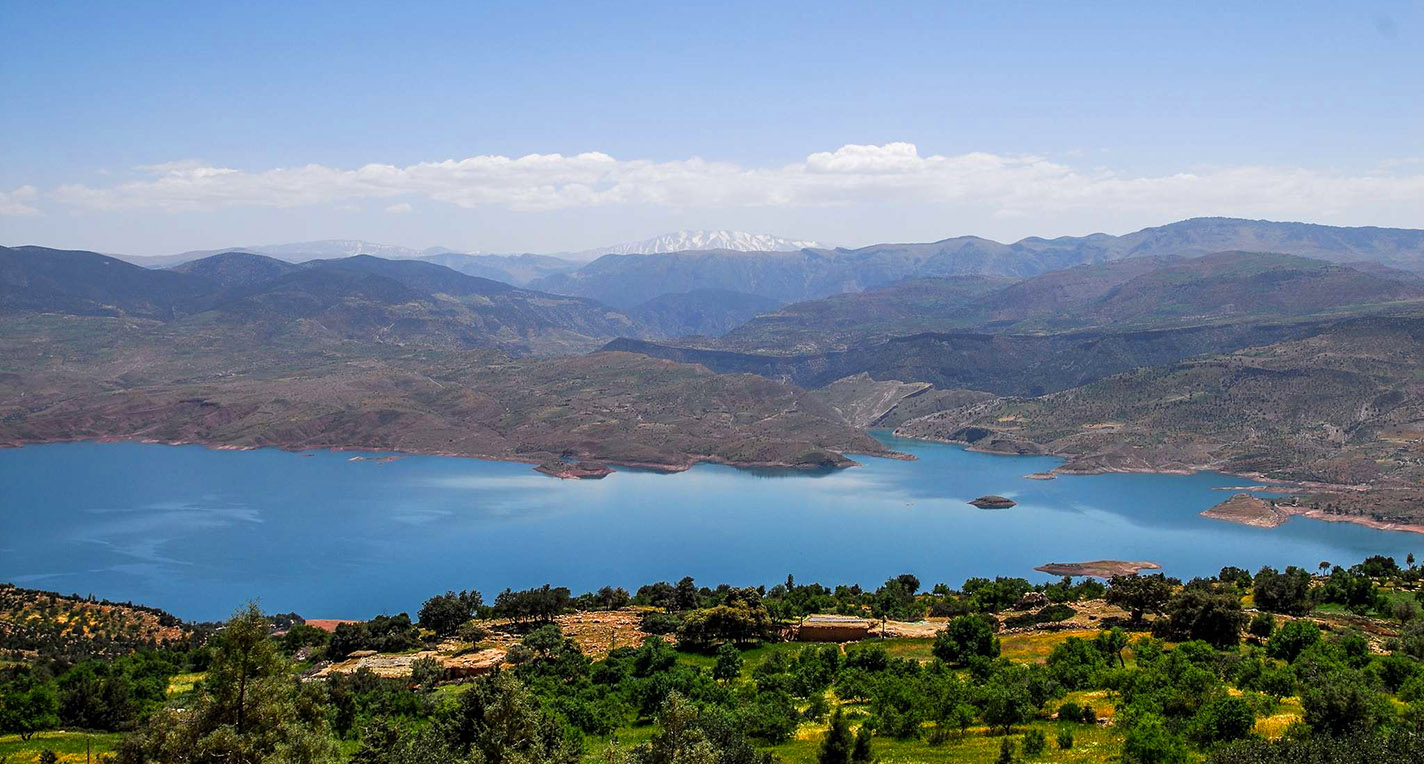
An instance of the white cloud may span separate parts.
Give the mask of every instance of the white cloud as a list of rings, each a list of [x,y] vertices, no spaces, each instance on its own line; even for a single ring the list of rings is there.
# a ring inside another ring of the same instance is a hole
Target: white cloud
[[[1294,167],[1235,166],[1153,175],[1125,175],[1109,169],[1083,168],[1037,156],[978,153],[922,156],[912,143],[849,145],[778,167],[749,167],[697,158],[670,161],[620,160],[603,153],[535,154],[519,157],[488,155],[398,167],[379,163],[348,170],[315,164],[253,172],[213,166],[190,160],[138,168],[140,178],[105,188],[66,184],[45,195],[56,203],[89,210],[159,209],[172,211],[207,210],[240,206],[291,207],[409,196],[470,208],[492,207],[518,211],[540,211],[636,204],[678,208],[820,207],[865,204],[924,204],[981,209],[1001,218],[1109,210],[1168,219],[1207,214],[1318,218],[1344,212],[1388,208],[1396,215],[1424,221],[1424,174],[1406,165],[1353,175]],[[34,189],[26,187],[0,197],[0,210],[33,210]],[[391,212],[407,211],[412,206],[404,201],[386,208]]]
[[[385,207],[385,211],[388,213],[397,214],[404,214],[411,213],[414,208],[412,204],[407,202],[402,202]]]
[[[34,216],[40,214],[40,210],[28,203],[35,200],[39,195],[35,187],[26,185],[9,192],[0,191],[0,216]]]

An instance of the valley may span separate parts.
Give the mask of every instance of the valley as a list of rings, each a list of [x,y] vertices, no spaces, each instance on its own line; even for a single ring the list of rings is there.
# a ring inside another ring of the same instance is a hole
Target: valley
[[[0,442],[11,445],[80,440],[137,440],[234,448],[351,449],[517,460],[560,477],[600,477],[617,466],[680,471],[700,462],[814,470],[851,466],[858,455],[895,455],[866,430],[893,429],[898,436],[965,444],[976,451],[1062,456],[1053,474],[1214,470],[1283,484],[1323,518],[1410,529],[1424,519],[1418,363],[1424,318],[1424,279],[1409,270],[1416,232],[1202,219],[1117,237],[1025,241],[1010,246],[970,239],[846,250],[658,252],[668,241],[561,267],[550,257],[518,256],[533,271],[491,279],[459,272],[477,256],[446,252],[335,256],[363,244],[334,241],[303,262],[298,249],[266,248],[279,257],[233,250],[145,268],[97,254],[25,248],[0,249]],[[623,292],[585,288],[611,278]],[[705,235],[681,241],[759,241]],[[1243,250],[1245,244],[1275,246],[1276,252]]]

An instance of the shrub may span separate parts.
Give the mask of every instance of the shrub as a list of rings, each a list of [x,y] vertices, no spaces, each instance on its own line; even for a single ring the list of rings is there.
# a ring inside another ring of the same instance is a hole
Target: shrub
[[[1268,656],[1292,663],[1307,648],[1320,641],[1321,637],[1320,629],[1313,623],[1298,620],[1287,623],[1276,631],[1266,644],[1266,651]]]
[[[487,629],[473,622],[469,622],[461,626],[457,631],[457,637],[462,641],[468,642],[473,645],[476,645],[489,637],[490,633]]]
[[[1275,628],[1275,619],[1274,615],[1268,612],[1263,611],[1257,613],[1251,621],[1248,630],[1252,635],[1264,640],[1269,638],[1272,634]]]
[[[670,634],[675,633],[681,624],[681,619],[676,616],[660,612],[649,612],[643,616],[640,626],[641,630],[649,634]]]
[[[1046,736],[1043,731],[1036,729],[1031,729],[1024,733],[1022,746],[1023,750],[1026,755],[1037,755],[1043,752],[1046,747]]]
[[[1057,745],[1060,750],[1068,750],[1072,749],[1074,742],[1074,736],[1072,730],[1065,727],[1059,729],[1056,739]]]

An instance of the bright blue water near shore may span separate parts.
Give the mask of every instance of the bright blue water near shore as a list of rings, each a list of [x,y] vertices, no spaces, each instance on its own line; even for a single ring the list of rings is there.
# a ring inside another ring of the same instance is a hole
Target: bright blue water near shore
[[[1424,553],[1424,536],[1295,518],[1273,530],[1204,519],[1198,513],[1231,495],[1215,488],[1243,484],[1242,478],[1206,473],[1191,476],[1115,474],[1031,480],[1022,475],[1054,467],[1055,458],[978,455],[953,446],[887,438],[893,448],[918,455],[917,462],[866,458],[863,466],[828,474],[756,473],[708,464],[675,476],[623,470],[601,481],[562,481],[538,475],[526,464],[411,456],[387,463],[351,461],[349,452],[214,451],[198,446],[75,443],[0,450],[0,582],[157,605],[186,618],[218,619],[254,596],[267,611],[296,611],[308,617],[359,617],[416,609],[425,597],[448,589],[479,588],[490,601],[498,589],[552,583],[580,591],[693,575],[702,584],[777,584],[790,572],[801,582],[877,584],[902,571],[957,586],[969,575],[1017,575],[1040,580],[1035,564],[1101,559],[1152,560],[1180,578],[1213,574],[1223,565],[1350,563],[1372,554]],[[964,503],[982,494],[1005,494],[1020,503],[1010,510],[979,510]]]

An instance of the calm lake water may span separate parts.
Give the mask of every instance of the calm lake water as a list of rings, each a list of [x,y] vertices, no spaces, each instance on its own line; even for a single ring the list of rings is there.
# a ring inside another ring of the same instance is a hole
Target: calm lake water
[[[0,582],[151,604],[194,619],[221,619],[247,599],[259,598],[264,609],[320,617],[356,617],[415,610],[426,596],[449,589],[477,588],[491,601],[498,589],[552,583],[579,591],[693,575],[701,584],[775,584],[791,573],[801,582],[877,584],[902,571],[958,586],[969,575],[1013,575],[1044,579],[1031,568],[1046,562],[1106,559],[1153,560],[1178,577],[1213,574],[1223,565],[1350,563],[1374,553],[1424,552],[1424,536],[1295,518],[1277,529],[1259,529],[1200,518],[1197,513],[1230,495],[1216,488],[1243,484],[1243,479],[1218,474],[1069,476],[1041,482],[1021,476],[1054,467],[1055,458],[976,455],[958,447],[882,437],[896,449],[918,455],[918,462],[867,458],[863,467],[817,475],[753,472],[706,465],[675,476],[623,470],[601,481],[563,481],[540,476],[525,464],[438,457],[406,457],[387,463],[350,460],[350,453],[216,450],[130,443],[45,445],[0,451]],[[982,494],[1005,494],[1020,503],[1010,510],[979,510],[964,503]]]

